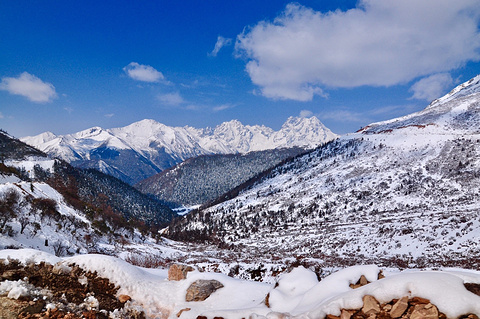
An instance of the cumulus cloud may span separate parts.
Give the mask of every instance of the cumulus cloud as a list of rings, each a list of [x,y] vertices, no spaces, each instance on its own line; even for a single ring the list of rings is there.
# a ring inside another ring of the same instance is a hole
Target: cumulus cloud
[[[164,104],[171,106],[177,106],[181,104],[185,103],[185,101],[181,95],[177,92],[172,93],[162,94],[161,94],[157,96],[157,99]]]
[[[213,50],[207,55],[211,56],[216,57],[219,51],[225,46],[231,45],[232,43],[232,39],[228,38],[225,38],[221,36],[217,36],[217,41]]]
[[[478,28],[480,17],[480,7],[477,0],[460,0],[456,1],[444,0],[360,0],[356,8],[346,11],[337,11],[325,13],[318,12],[298,4],[289,4],[281,15],[273,21],[262,21],[237,36],[235,48],[238,57],[247,59],[246,69],[253,83],[258,85],[263,95],[270,98],[309,101],[316,95],[323,95],[323,89],[330,87],[387,86],[406,83],[418,77],[445,72],[460,67],[469,61],[478,61],[480,57],[480,34]]]
[[[131,78],[138,81],[147,82],[157,82],[161,81],[165,79],[163,74],[151,66],[147,65],[143,65],[135,62],[132,62],[123,68],[123,71]]]
[[[36,76],[32,75],[27,72],[23,72],[20,76],[16,78],[10,77],[6,77],[2,78],[0,85],[0,89],[7,91],[11,94],[20,95],[25,97],[33,102],[40,103],[51,102],[57,95],[55,88],[51,83],[44,82]]]
[[[441,73],[439,74],[435,74],[417,81],[411,88],[410,90],[413,91],[412,99],[417,99],[431,101],[440,97],[449,89],[451,88],[454,82],[450,74],[446,73]]]

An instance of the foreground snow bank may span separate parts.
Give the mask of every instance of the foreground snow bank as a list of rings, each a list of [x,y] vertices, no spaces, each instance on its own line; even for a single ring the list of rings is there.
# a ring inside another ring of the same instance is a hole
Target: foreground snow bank
[[[118,294],[131,296],[131,306],[143,310],[149,318],[194,318],[198,316],[234,318],[324,318],[327,314],[340,315],[341,309],[361,309],[363,304],[362,298],[367,295],[372,296],[381,303],[404,297],[420,297],[429,299],[442,312],[449,318],[456,318],[465,314],[480,314],[480,297],[465,288],[464,283],[480,283],[480,272],[466,271],[459,269],[440,271],[410,271],[390,273],[383,279],[378,279],[379,267],[372,265],[351,267],[337,272],[319,281],[314,273],[307,269],[300,267],[287,274],[282,275],[275,286],[262,283],[238,280],[218,273],[201,273],[197,271],[188,273],[187,279],[180,281],[167,281],[165,269],[143,269],[129,264],[115,257],[99,255],[82,255],[61,259],[35,250],[0,250],[0,259],[17,259],[25,263],[42,261],[67,268],[73,264],[106,278],[119,287]],[[205,300],[198,302],[185,302],[185,296],[187,290],[192,283],[200,279],[205,280],[217,280],[224,286],[216,291]],[[362,275],[370,283],[353,290],[350,285],[357,283]],[[20,285],[2,284],[2,293],[7,294]]]
[[[344,292],[320,302],[314,308],[314,310],[308,312],[307,318],[322,318],[328,314],[340,315],[340,309],[358,309],[362,307],[363,303],[362,298],[366,295],[374,296],[380,303],[385,303],[394,299],[399,299],[405,296],[411,298],[416,296],[429,299],[432,304],[436,305],[439,311],[444,313],[449,318],[456,318],[461,315],[473,313],[480,314],[480,297],[472,293],[465,288],[463,279],[454,274],[437,271],[419,271],[413,272],[401,273],[387,277],[357,289]]]
[[[19,261],[24,264],[34,263],[37,264],[43,262],[54,265],[58,262],[62,261],[62,259],[46,252],[39,250],[26,248],[24,249],[10,249],[0,250],[0,259],[14,259]]]

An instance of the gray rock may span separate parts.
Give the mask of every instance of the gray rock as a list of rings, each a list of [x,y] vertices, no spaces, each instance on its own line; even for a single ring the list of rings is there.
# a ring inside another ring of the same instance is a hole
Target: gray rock
[[[195,301],[202,301],[206,299],[214,292],[225,286],[217,280],[198,280],[193,282],[187,290],[186,297],[186,302]]]

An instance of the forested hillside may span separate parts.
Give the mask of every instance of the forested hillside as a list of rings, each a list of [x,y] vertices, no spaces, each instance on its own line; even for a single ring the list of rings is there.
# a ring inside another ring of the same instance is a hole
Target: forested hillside
[[[144,193],[152,195],[161,200],[169,202],[173,205],[188,206],[203,204],[212,201],[251,178],[287,159],[305,152],[302,148],[290,148],[251,152],[246,154],[208,155],[192,158],[174,167],[149,178],[135,185],[135,187]]]
[[[174,213],[159,201],[141,193],[129,185],[113,177],[94,170],[84,170],[76,168],[61,160],[48,158],[45,154],[11,137],[4,132],[0,132],[0,152],[3,161],[0,166],[0,236],[5,236],[3,241],[4,245],[15,247],[20,243],[29,247],[37,247],[41,239],[45,239],[45,249],[51,249],[47,241],[53,242],[65,253],[68,246],[71,254],[75,250],[85,251],[93,249],[100,242],[113,244],[127,235],[133,241],[139,234],[157,236],[157,230],[173,218]],[[101,241],[96,243],[94,238]]]

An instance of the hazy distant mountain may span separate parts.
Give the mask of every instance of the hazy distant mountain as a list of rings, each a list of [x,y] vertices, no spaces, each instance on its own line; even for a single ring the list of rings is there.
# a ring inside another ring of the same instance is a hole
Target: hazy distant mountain
[[[51,155],[65,160],[78,167],[87,168],[94,168],[132,184],[151,176],[186,159],[201,155],[212,154],[224,154],[245,153],[270,149],[295,147],[312,148],[337,137],[315,117],[307,118],[290,117],[278,132],[264,126],[254,126],[244,125],[236,120],[223,123],[215,128],[197,129],[189,126],[181,127],[170,127],[152,120],[143,120],[121,128],[107,129],[96,127],[72,134],[58,136],[50,132],[46,132],[36,136],[22,138],[21,140]]]
[[[472,257],[480,255],[480,75],[473,79],[459,86],[443,97],[432,102],[425,110],[402,117],[369,125],[357,132],[342,137],[274,169],[268,176],[251,183],[236,197],[178,220],[169,230],[174,239],[208,239],[260,254],[267,251],[273,256],[298,255],[322,259],[337,258],[375,262],[427,264],[470,263]]]

